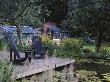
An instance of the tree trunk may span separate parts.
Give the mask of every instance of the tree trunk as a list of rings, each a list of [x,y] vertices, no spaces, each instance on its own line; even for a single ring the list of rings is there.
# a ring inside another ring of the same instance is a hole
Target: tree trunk
[[[20,45],[22,45],[21,40],[20,27],[16,24],[15,20],[12,19],[11,22],[11,24],[16,26],[17,30],[16,30],[19,41],[18,41]]]
[[[17,33],[19,41],[19,45],[20,43],[22,46],[21,38],[21,34],[19,26],[15,25],[17,28]]]
[[[102,28],[98,27],[97,31],[97,35],[96,46],[96,52],[100,52],[101,48],[102,38]]]

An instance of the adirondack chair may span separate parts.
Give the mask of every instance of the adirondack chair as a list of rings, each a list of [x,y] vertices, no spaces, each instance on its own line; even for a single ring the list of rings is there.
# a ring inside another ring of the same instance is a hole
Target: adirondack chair
[[[30,57],[31,51],[25,51],[25,57],[23,58],[20,57],[20,54],[16,45],[16,40],[15,39],[12,35],[12,33],[8,32],[6,33],[5,34],[5,38],[8,42],[10,45],[10,62],[17,63],[21,63],[28,59],[30,64],[31,60],[31,55]],[[14,55],[14,58],[12,58],[13,56]],[[13,53],[14,51],[14,54]]]
[[[31,61],[31,55],[30,57],[31,51],[25,51],[25,57],[23,58],[20,57],[20,54],[16,45],[16,41],[14,36],[13,35],[13,31],[12,30],[14,29],[9,26],[0,26],[0,30],[1,34],[4,38],[6,42],[10,44],[10,61],[16,62],[20,63],[23,62],[28,59],[30,63]],[[14,51],[14,58],[12,58],[13,56],[12,57],[13,53]]]
[[[33,36],[32,39],[32,47],[34,58],[37,58],[35,57],[39,55],[41,58],[45,58],[45,57],[47,53],[46,54],[47,50],[47,47],[44,48],[42,44],[42,40],[41,37],[37,36]]]

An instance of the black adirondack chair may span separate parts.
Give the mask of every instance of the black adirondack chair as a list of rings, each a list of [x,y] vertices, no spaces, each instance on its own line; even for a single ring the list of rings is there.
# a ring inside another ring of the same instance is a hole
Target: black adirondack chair
[[[25,53],[25,57],[23,58],[20,57],[20,54],[16,45],[16,41],[12,35],[13,35],[8,33],[6,35],[5,39],[8,41],[9,44],[10,44],[10,62],[16,63],[17,62],[17,63],[21,63],[24,62],[25,60],[28,59],[30,63],[31,62],[31,56],[30,55],[31,55],[31,51],[28,50],[24,52]],[[13,55],[15,55],[13,56]],[[16,58],[16,57],[18,57]],[[17,58],[19,58],[17,59]],[[14,53],[14,54],[13,54]],[[14,57],[14,58],[13,57]]]
[[[41,58],[45,58],[47,49],[47,47],[43,47],[42,41],[41,37],[37,36],[33,36],[32,39],[32,47],[34,58],[39,58],[40,57]],[[38,57],[36,57],[36,56],[37,56]]]
[[[3,35],[6,42],[10,44],[10,61],[13,62],[11,61],[15,62],[19,62],[17,63],[24,62],[27,58],[29,61],[30,63],[31,61],[31,56],[28,56],[32,53],[30,51],[26,51],[25,53],[25,57],[23,58],[20,57],[20,54],[16,45],[16,41],[14,36],[13,35],[12,31],[11,30],[0,27],[0,30],[3,31],[2,35]],[[13,53],[14,51],[14,58],[12,58],[13,56],[12,57]],[[19,59],[16,59],[17,58]]]

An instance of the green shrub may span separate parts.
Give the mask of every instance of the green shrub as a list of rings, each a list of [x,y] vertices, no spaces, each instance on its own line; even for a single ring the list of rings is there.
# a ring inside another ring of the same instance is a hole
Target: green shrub
[[[81,38],[78,39],[74,38],[69,38],[62,40],[62,41],[60,45],[60,46],[57,47],[57,53],[59,56],[70,57],[81,57],[83,45],[83,42]]]
[[[12,64],[9,63],[5,60],[0,60],[0,82],[13,82],[11,81],[12,71]]]
[[[17,47],[20,52],[23,48],[20,44],[17,44]]]
[[[108,47],[102,47],[101,52],[104,56],[105,55],[109,54]]]
[[[109,54],[110,50],[110,47],[106,46],[102,46],[101,51],[95,54],[97,55],[97,56],[101,58],[105,58],[110,57],[110,52]]]
[[[43,35],[40,37],[42,38],[43,46],[46,46],[48,49],[48,53],[52,55],[55,54],[58,56],[63,57],[71,57],[72,59],[72,57],[76,58],[77,57],[81,57],[83,46],[83,42],[82,38],[76,38],[78,39],[74,38],[71,38],[63,39],[59,45],[58,45],[52,40],[47,36]]]
[[[43,46],[46,47],[47,47],[48,53],[49,54],[51,55],[54,54],[54,50],[56,46],[54,41],[49,38],[48,36],[42,35],[41,38],[42,38]]]
[[[85,57],[89,57],[93,56],[93,51],[92,50],[88,48],[84,48],[82,51],[83,53],[84,58]]]
[[[88,54],[92,52],[92,50],[88,48],[84,48],[83,51],[83,53],[88,53]]]
[[[96,48],[95,45],[85,44],[83,47],[83,49],[89,49],[93,52],[96,52]]]
[[[107,74],[103,74],[101,75],[105,78],[103,79],[105,82],[107,82],[105,81],[110,82],[110,73],[105,73]]]

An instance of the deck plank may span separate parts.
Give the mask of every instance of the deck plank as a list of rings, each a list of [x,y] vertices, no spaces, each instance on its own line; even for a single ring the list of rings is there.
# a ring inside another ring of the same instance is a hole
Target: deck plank
[[[13,72],[13,76],[16,76],[16,79],[23,78],[27,76],[28,76],[42,72],[49,70],[54,69],[58,67],[59,67],[69,64],[73,63],[76,61],[73,59],[64,58],[54,57],[49,57],[45,59],[32,59],[31,64],[30,62],[29,66],[23,65],[14,65],[14,67],[15,67]],[[8,55],[2,55],[4,54],[0,52],[0,58],[4,57],[4,58],[9,60],[9,52],[6,52],[4,53]],[[21,53],[23,57],[23,55],[25,54]]]

